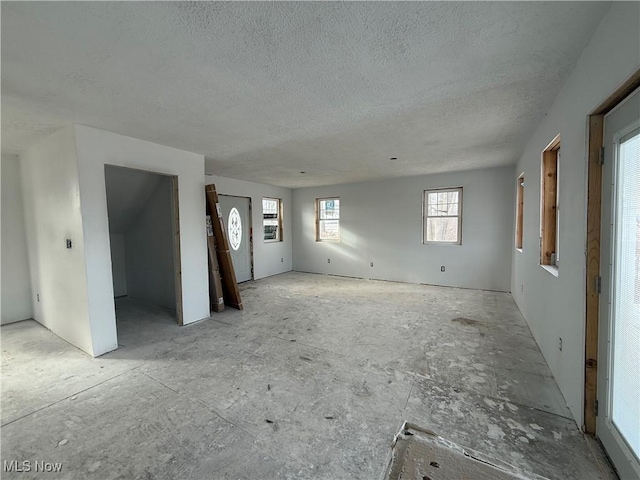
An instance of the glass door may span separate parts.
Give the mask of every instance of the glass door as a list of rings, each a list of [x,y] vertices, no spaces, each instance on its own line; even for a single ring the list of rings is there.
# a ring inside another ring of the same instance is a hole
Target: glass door
[[[605,161],[603,173],[603,222],[601,257],[603,283],[600,320],[600,370],[598,393],[600,408],[597,427],[597,433],[622,479],[640,479],[640,120],[640,94],[636,92],[605,118]]]

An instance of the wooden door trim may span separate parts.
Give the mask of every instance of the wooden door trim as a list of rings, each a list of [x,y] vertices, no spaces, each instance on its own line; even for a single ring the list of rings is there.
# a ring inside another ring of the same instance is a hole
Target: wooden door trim
[[[171,180],[173,208],[173,237],[174,259],[174,279],[175,289],[176,311],[177,322],[179,326],[183,326],[184,322],[183,311],[182,284],[181,267],[181,253],[180,230],[179,190],[178,176],[172,176]]]

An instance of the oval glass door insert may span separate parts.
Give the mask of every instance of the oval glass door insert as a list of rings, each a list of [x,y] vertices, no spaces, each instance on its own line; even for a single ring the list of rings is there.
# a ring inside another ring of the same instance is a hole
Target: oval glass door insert
[[[240,215],[238,210],[234,206],[229,213],[228,226],[228,230],[229,242],[232,249],[236,251],[239,249],[242,239],[242,223]]]

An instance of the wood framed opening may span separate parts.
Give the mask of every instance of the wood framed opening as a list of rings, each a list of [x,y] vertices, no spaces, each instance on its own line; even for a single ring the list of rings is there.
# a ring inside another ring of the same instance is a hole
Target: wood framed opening
[[[517,178],[516,193],[516,221],[515,244],[515,248],[522,251],[523,247],[523,230],[524,222],[523,224],[524,202],[524,172]]]
[[[422,243],[426,245],[462,245],[462,232],[463,190],[462,186],[454,188],[432,189],[423,191],[423,222]]]
[[[283,242],[283,204],[282,199],[273,197],[263,197],[262,200],[263,224],[263,239],[264,243]]]
[[[560,135],[557,135],[545,149],[542,153],[542,174],[541,215],[541,240],[540,265],[546,265],[557,266],[558,240],[558,172],[560,153]]]
[[[167,313],[157,318],[173,319],[180,326],[184,324],[183,313],[178,176],[110,165],[105,165],[105,181],[111,257],[111,272],[117,313],[118,305],[125,306],[123,311],[129,312],[137,308],[158,307]],[[131,323],[128,312],[121,319],[118,312],[116,316],[117,330],[127,323],[126,330],[137,329],[140,325]],[[118,325],[121,320],[126,323]]]
[[[328,198],[317,198],[315,202],[315,236],[316,242],[329,242],[340,243],[340,197],[330,197]]]
[[[598,350],[600,274],[601,209],[602,197],[602,164],[601,160],[604,138],[604,116],[613,109],[640,86],[640,69],[638,69],[615,91],[588,116],[588,165],[587,210],[586,305],[585,352],[584,426],[585,432],[594,436],[596,432],[598,373]]]

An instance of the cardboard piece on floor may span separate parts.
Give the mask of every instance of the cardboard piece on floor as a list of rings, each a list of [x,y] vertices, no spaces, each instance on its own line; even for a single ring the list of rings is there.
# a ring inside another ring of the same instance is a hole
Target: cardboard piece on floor
[[[205,185],[207,212],[211,217],[213,230],[217,248],[217,257],[222,284],[222,288],[225,304],[238,309],[242,311],[243,307],[237,282],[225,229],[217,192],[215,185]]]
[[[446,440],[430,430],[405,422],[396,436],[392,444],[392,453],[386,470],[383,475],[383,480],[458,480],[463,479],[486,480],[548,480],[543,477],[532,473],[524,472],[504,462]]]
[[[223,293],[218,261],[217,260],[217,249],[212,224],[211,215],[206,215],[207,225],[207,241],[208,251],[209,279],[210,309],[215,312],[220,312],[224,310],[224,302]]]

